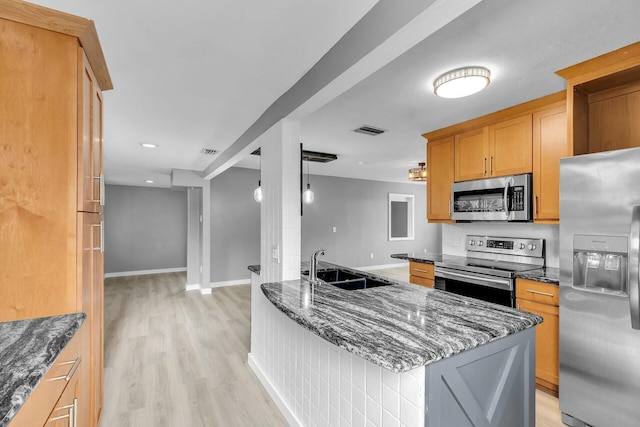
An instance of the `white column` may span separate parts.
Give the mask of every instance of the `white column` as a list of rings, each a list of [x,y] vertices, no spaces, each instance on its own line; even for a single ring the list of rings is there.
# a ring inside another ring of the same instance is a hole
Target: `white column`
[[[285,119],[273,126],[259,138],[262,158],[262,178],[263,200],[261,204],[261,274],[263,282],[269,282],[296,279],[300,277],[301,227],[300,204],[300,126],[299,122]]]
[[[192,290],[199,289],[201,283],[201,274],[200,270],[201,262],[201,224],[202,212],[201,208],[202,200],[202,189],[198,187],[191,187],[187,189],[188,206],[187,242],[187,277],[186,290]]]

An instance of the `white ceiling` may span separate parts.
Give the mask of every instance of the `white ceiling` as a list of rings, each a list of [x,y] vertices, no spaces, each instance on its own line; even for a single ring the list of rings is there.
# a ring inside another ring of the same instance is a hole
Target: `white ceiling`
[[[233,143],[273,102],[305,74],[377,1],[373,0],[276,0],[212,1],[36,0],[32,2],[95,20],[115,89],[105,93],[105,136],[104,159],[108,184],[145,185],[145,179],[155,180],[155,186],[169,186],[172,168],[204,170],[216,157],[199,154],[204,146],[222,151]],[[565,89],[564,81],[554,71],[640,40],[640,3],[636,0],[535,0],[485,0],[375,73],[302,120],[301,137],[305,149],[335,153],[340,159],[328,164],[311,163],[311,173],[376,180],[406,182],[406,171],[425,158],[423,133]],[[471,97],[453,100],[434,97],[431,84],[441,73],[465,65],[482,65],[492,70],[492,82],[487,89]],[[390,132],[373,138],[351,131],[364,124],[385,128]],[[258,160],[253,155],[239,162],[237,166],[258,168]],[[143,149],[140,143],[158,143],[158,150]]]

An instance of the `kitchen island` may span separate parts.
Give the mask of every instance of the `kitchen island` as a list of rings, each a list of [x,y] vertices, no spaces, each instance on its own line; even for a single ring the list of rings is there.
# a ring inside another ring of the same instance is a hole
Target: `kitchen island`
[[[252,277],[252,342],[248,361],[291,425],[354,425],[457,426],[472,425],[495,426],[534,426],[535,409],[534,380],[535,357],[535,325],[542,321],[539,316],[465,297],[395,281],[387,281],[391,285],[348,292],[326,283],[311,283],[303,277],[299,280],[262,284],[254,267]],[[321,268],[337,268],[329,263],[321,263]],[[364,272],[357,272],[379,280],[386,280]]]

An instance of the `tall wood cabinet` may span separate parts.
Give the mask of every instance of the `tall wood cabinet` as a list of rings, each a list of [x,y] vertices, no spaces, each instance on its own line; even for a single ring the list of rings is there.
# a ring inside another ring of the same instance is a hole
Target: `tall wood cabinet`
[[[82,369],[78,385],[80,395],[86,396],[77,411],[79,425],[94,426],[98,424],[102,402],[103,306],[103,243],[102,102],[101,90],[111,89],[112,85],[92,21],[19,1],[3,1],[0,18],[0,153],[2,166],[0,170],[0,321],[5,321],[85,311],[89,330],[81,344]]]

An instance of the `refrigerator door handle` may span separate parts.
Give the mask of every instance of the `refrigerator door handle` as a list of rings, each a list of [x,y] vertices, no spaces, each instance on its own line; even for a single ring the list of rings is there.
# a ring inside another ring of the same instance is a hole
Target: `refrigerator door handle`
[[[632,209],[632,217],[630,238],[629,259],[629,297],[631,320],[631,325],[633,329],[640,330],[640,242],[640,206],[634,206]]]

